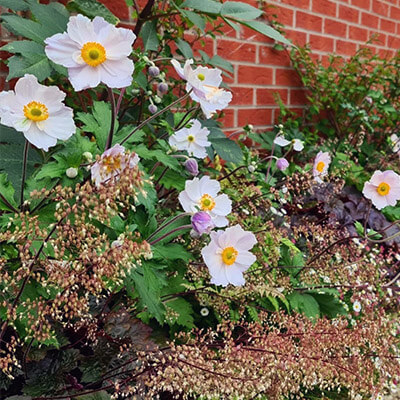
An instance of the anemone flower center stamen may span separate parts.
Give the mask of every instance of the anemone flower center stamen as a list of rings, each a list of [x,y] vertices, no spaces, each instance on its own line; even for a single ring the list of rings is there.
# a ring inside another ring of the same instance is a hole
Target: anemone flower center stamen
[[[84,61],[89,65],[93,67],[95,67],[101,64],[105,61],[106,61],[106,51],[104,47],[99,43],[95,42],[88,42],[86,43],[85,43],[81,50],[81,56]]]
[[[120,169],[121,167],[121,156],[112,156],[110,155],[103,158],[102,163],[105,168],[107,173],[111,173],[112,172]]]
[[[316,167],[316,170],[320,173],[322,173],[324,169],[325,165],[326,164],[322,161],[318,162],[318,163]]]
[[[200,81],[204,81],[205,79],[205,75],[201,73],[200,72],[197,76]]]
[[[215,202],[213,198],[210,195],[206,194],[205,194],[201,197],[200,202],[200,207],[202,211],[209,211],[213,210],[215,206]]]
[[[190,142],[194,142],[195,139],[193,135],[189,135],[187,138],[188,141]]]
[[[226,247],[222,252],[222,258],[223,262],[227,265],[231,265],[235,262],[238,255],[238,251],[233,247]]]
[[[33,101],[26,105],[25,105],[23,110],[26,118],[36,122],[42,121],[46,120],[49,116],[48,109],[45,105],[39,102]]]
[[[388,183],[384,182],[383,182],[378,185],[377,190],[378,194],[382,196],[388,195],[390,191],[390,185]]]

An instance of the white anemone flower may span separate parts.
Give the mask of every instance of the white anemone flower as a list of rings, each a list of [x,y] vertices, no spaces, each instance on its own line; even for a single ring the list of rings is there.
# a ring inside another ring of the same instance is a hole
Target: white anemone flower
[[[210,132],[206,127],[202,128],[201,123],[197,120],[192,119],[189,123],[192,125],[188,128],[183,128],[174,133],[169,139],[169,144],[174,147],[182,151],[186,151],[190,155],[202,159],[207,156],[206,147],[209,147],[211,144],[207,139]]]
[[[293,145],[293,149],[298,152],[302,151],[304,149],[304,145],[302,141],[298,139],[294,139],[290,141],[284,138],[284,136],[280,135],[279,135],[274,139],[274,143],[279,146],[284,147],[285,147],[288,145]]]
[[[222,71],[216,68],[209,68],[200,66],[194,69],[192,69],[193,60],[186,60],[183,69],[178,61],[173,59],[171,62],[179,76],[183,79],[187,81],[186,90],[191,92],[190,97],[195,101],[199,102],[202,110],[206,118],[211,118],[215,112],[226,108],[232,99],[232,95],[230,92],[218,87],[221,85],[222,81],[221,75]]]
[[[330,154],[327,152],[322,152],[320,151],[317,155],[314,161],[313,170],[313,172],[314,180],[320,183],[324,182],[323,181],[322,178],[328,174],[328,171],[331,160]]]
[[[360,302],[359,301],[355,301],[353,304],[353,310],[357,313],[359,313],[361,311],[362,307]]]
[[[126,153],[124,147],[118,144],[107,150],[101,155],[100,159],[93,164],[91,168],[91,173],[92,179],[98,188],[103,183],[105,183],[112,179],[117,179],[123,170],[127,168],[131,169],[138,165],[139,159],[138,155],[134,153]]]
[[[400,176],[392,170],[388,170],[383,172],[379,171],[375,171],[370,180],[364,184],[363,193],[364,196],[372,201],[373,205],[379,210],[380,210],[387,206],[395,206],[397,202],[400,198]]]
[[[207,246],[202,249],[201,253],[205,263],[209,270],[211,277],[211,283],[218,285],[225,286],[232,284],[236,286],[240,286],[245,284],[245,280],[243,274],[256,260],[256,256],[249,251],[257,242],[255,235],[251,232],[245,231],[238,225],[228,228],[224,231],[211,232],[211,241]]]
[[[212,180],[209,176],[204,176],[200,179],[195,177],[193,180],[187,180],[185,184],[185,190],[179,194],[179,200],[181,205],[185,212],[194,214],[200,211],[208,212],[212,218],[213,224],[217,227],[223,227],[228,225],[228,221],[226,217],[232,210],[232,202],[226,194],[217,195],[220,190],[220,183],[216,180]]]
[[[112,88],[123,88],[131,85],[134,68],[133,61],[128,58],[132,51],[132,45],[136,38],[135,34],[130,30],[122,28],[117,28],[100,17],[95,17],[93,21],[83,15],[71,16],[67,26],[67,32],[55,34],[45,40],[46,45],[45,50],[47,57],[57,64],[61,64],[68,69],[69,78],[73,87],[77,91],[98,86],[101,82]]]
[[[15,86],[14,91],[4,91],[0,93],[0,112],[1,124],[11,127],[24,134],[24,137],[32,144],[38,148],[47,151],[51,147],[57,145],[57,139],[66,140],[72,136],[76,131],[76,127],[73,118],[73,110],[63,104],[66,94],[60,90],[55,86],[46,86],[39,84],[37,79],[34,75],[26,74],[23,78],[19,79]]]

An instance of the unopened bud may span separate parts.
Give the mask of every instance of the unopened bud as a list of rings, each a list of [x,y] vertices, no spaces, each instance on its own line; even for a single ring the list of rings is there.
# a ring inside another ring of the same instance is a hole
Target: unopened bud
[[[158,109],[156,105],[152,104],[150,104],[148,108],[148,109],[151,114],[155,114],[156,113]]]
[[[149,66],[148,72],[151,77],[155,77],[159,76],[160,72],[159,68],[156,66],[151,66],[150,68]]]
[[[289,165],[289,162],[284,158],[280,158],[276,161],[276,165],[279,170],[283,171],[287,169]]]
[[[159,104],[162,102],[162,99],[158,96],[157,95],[153,97],[153,99],[154,103]]]
[[[248,171],[251,173],[254,173],[256,169],[257,168],[253,165],[249,165],[248,167]]]
[[[162,82],[158,84],[158,89],[159,93],[164,94],[166,94],[167,93],[169,88],[167,83],[163,82]]]
[[[78,169],[73,167],[71,167],[67,169],[66,172],[67,177],[71,179],[75,178],[78,174]]]
[[[201,211],[194,214],[191,220],[193,229],[198,235],[201,235],[205,233],[208,235],[215,226],[210,215],[207,212]]]
[[[84,159],[85,159],[89,162],[91,162],[93,160],[93,156],[91,152],[84,152],[82,155]]]
[[[189,159],[185,161],[184,165],[186,170],[193,176],[197,176],[199,172],[198,165],[197,161],[193,158],[189,158]]]

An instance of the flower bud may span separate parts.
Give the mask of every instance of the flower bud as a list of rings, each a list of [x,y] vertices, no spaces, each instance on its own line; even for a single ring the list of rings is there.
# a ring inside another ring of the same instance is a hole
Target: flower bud
[[[199,172],[198,165],[197,161],[193,158],[188,158],[190,159],[186,160],[184,164],[185,168],[191,175],[196,176],[197,176]]]
[[[71,167],[67,169],[66,172],[67,177],[71,179],[75,178],[78,174],[78,169],[73,167]]]
[[[209,311],[208,308],[204,307],[200,310],[200,314],[204,317],[208,316],[209,315]]]
[[[148,108],[148,109],[151,114],[155,114],[156,113],[158,109],[156,105],[152,104],[150,104]]]
[[[158,88],[157,88],[159,92],[159,93],[164,94],[166,94],[167,93],[169,88],[167,83],[163,82],[162,82],[158,84]]]
[[[251,124],[246,125],[248,126],[249,130],[253,131],[254,130],[254,126]]]
[[[280,158],[276,161],[276,165],[279,170],[283,171],[287,169],[289,165],[289,162],[284,158]]]
[[[149,58],[147,56],[143,56],[143,60],[148,63],[150,62]]]
[[[84,152],[82,155],[85,160],[89,162],[91,162],[93,160],[93,156],[91,152]]]
[[[249,165],[248,167],[248,171],[251,173],[254,173],[256,169],[257,168],[253,165]]]
[[[149,66],[148,72],[151,77],[155,77],[159,76],[160,72],[159,68],[156,66],[151,66],[150,68]]]
[[[209,234],[210,232],[214,227],[211,216],[206,212],[202,211],[201,211],[194,214],[191,220],[192,226],[194,230],[197,234],[201,235],[205,233]]]
[[[157,95],[156,94],[153,98],[153,100],[156,104],[160,104],[162,101],[162,99]]]

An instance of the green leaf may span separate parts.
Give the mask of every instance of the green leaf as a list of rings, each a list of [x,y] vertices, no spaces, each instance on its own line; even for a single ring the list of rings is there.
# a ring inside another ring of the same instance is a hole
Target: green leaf
[[[166,303],[167,307],[172,308],[178,315],[177,317],[173,317],[170,323],[168,324],[175,323],[185,327],[191,329],[194,325],[193,315],[192,317],[193,312],[191,304],[182,298],[176,298]]]
[[[293,46],[293,44],[280,33],[276,30],[264,22],[260,21],[237,21],[244,25],[274,40],[282,43],[288,45]]]
[[[204,32],[206,24],[206,19],[204,18],[200,15],[192,11],[186,10],[185,10],[178,8],[178,9],[183,15],[184,16],[192,22],[194,26],[198,28],[202,31]]]
[[[182,5],[182,7],[192,8],[192,9],[200,11],[209,14],[219,14],[221,10],[222,6],[222,4],[213,0],[186,0]]]
[[[296,292],[292,292],[288,297],[289,302],[291,307],[295,310],[301,313],[304,313],[307,317],[312,318],[318,318],[320,315],[320,308],[318,303],[313,296],[307,294],[303,294]]]
[[[177,260],[179,259],[188,262],[192,257],[191,253],[187,251],[185,247],[179,244],[175,243],[164,245],[160,245],[158,244],[152,248],[154,258],[159,258],[165,260]],[[168,228],[171,229],[171,227]]]
[[[343,303],[339,299],[336,291],[336,294],[332,293],[323,293],[315,291],[308,291],[307,294],[309,294],[318,302],[321,314],[321,315],[325,315],[330,318],[334,318],[340,315],[346,315],[347,313]]]
[[[78,396],[74,396],[75,399],[78,400],[111,400],[111,395],[104,390],[100,391],[98,391],[94,393]]]
[[[80,13],[91,18],[98,16],[102,17],[108,22],[115,25],[119,23],[120,20],[103,4],[96,0],[72,0],[67,5],[67,9],[70,11]]]
[[[6,51],[12,53],[20,53],[22,54],[31,53],[35,54],[40,53],[46,54],[44,52],[44,46],[38,43],[31,41],[26,40],[22,40],[20,41],[13,41],[0,48],[1,51]]]
[[[12,211],[12,209],[8,204],[17,208],[17,204],[14,198],[14,195],[15,191],[12,185],[9,181],[6,173],[0,173],[0,191],[1,195],[5,198],[6,202],[3,201],[1,197],[0,198],[0,210],[5,210]]]
[[[159,46],[159,40],[157,34],[157,21],[147,21],[143,26],[140,34],[143,40],[144,48],[147,51],[157,51]]]
[[[29,9],[27,4],[22,0],[0,0],[0,6],[10,9],[14,11],[26,11]]]
[[[176,43],[178,48],[184,57],[188,59],[194,58],[193,52],[191,46],[185,41],[179,38],[174,42]]]
[[[234,68],[232,64],[228,61],[217,55],[214,55],[209,61],[208,63],[213,66],[222,68],[231,73],[234,73]]]
[[[31,74],[36,76],[39,82],[40,82],[47,78],[51,75],[52,68],[46,55],[36,54],[32,53],[32,57],[28,58],[26,53],[24,57],[16,55],[8,59],[8,63],[9,73],[7,77],[7,82],[13,78],[21,77],[27,74]]]
[[[51,28],[43,26],[38,22],[33,21],[16,15],[3,15],[2,18],[4,22],[5,27],[13,33],[35,41],[35,42],[42,43],[47,37],[52,36],[53,32]]]
[[[237,19],[246,20],[253,20],[259,17],[263,14],[263,11],[248,4],[240,2],[232,1],[227,1],[221,6],[220,14],[225,17],[229,17]]]
[[[111,124],[111,109],[109,104],[104,102],[95,101],[93,104],[93,109],[92,113],[85,113],[79,112],[77,115],[77,119],[84,123],[82,129],[83,131],[93,133],[96,139],[100,151],[104,151]],[[115,128],[117,129],[117,125]]]
[[[140,157],[146,160],[151,160],[158,161],[175,171],[181,171],[182,169],[179,162],[176,158],[170,156],[163,151],[158,149],[154,150],[150,150],[144,145],[140,145],[136,147],[135,146],[134,150]]]
[[[29,7],[33,14],[42,26],[46,27],[52,35],[58,33],[64,32],[66,30],[69,19],[69,14],[63,5],[58,3],[53,3],[46,5],[40,4],[33,0],[29,0]]]

